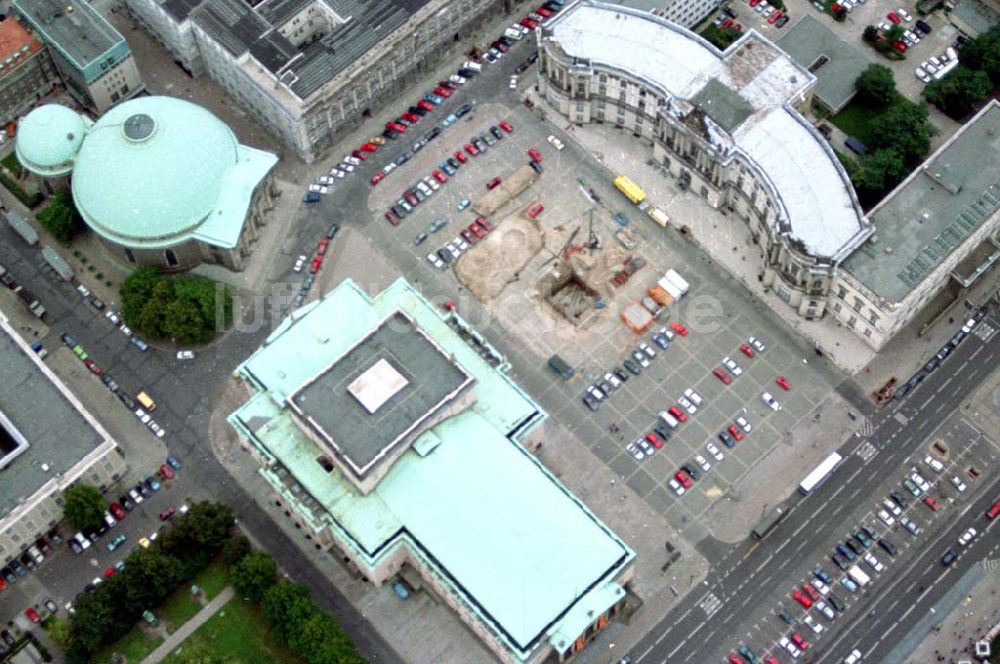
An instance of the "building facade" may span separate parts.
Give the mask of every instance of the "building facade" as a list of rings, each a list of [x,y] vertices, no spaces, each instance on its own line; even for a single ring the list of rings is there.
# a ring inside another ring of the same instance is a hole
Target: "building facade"
[[[339,135],[355,126],[422,74],[441,52],[463,37],[477,22],[500,11],[501,0],[420,0],[406,5],[383,1],[365,5],[355,0],[267,0],[254,4],[236,0],[125,0],[129,10],[184,68],[196,75],[205,73],[221,85],[244,109],[302,159],[312,161],[335,143]]]
[[[816,79],[774,45],[751,30],[722,53],[696,35],[664,19],[643,12],[589,0],[577,0],[537,31],[539,50],[539,91],[549,104],[574,123],[607,123],[622,127],[651,148],[651,157],[667,168],[680,187],[702,196],[708,206],[724,209],[747,225],[758,248],[759,279],[805,319],[819,318],[825,313],[828,294],[839,264],[871,234],[871,226],[862,211],[848,177],[831,148],[798,111],[808,106]]]
[[[0,124],[6,124],[25,114],[60,81],[49,53],[13,16],[0,21]]]
[[[219,264],[232,270],[241,270],[273,207],[276,193],[273,177],[277,156],[239,143],[231,129],[204,108],[177,98],[143,96],[115,106],[92,125],[69,109],[51,105],[39,107],[23,119],[15,147],[20,161],[29,171],[46,178],[69,177],[74,203],[82,218],[112,255],[128,265],[154,266],[166,271],[186,270],[201,263]]]
[[[98,114],[103,113],[115,104],[133,97],[145,89],[127,41],[88,3],[68,3],[57,0],[12,0],[15,10],[31,28],[40,41],[47,45],[53,61],[67,89],[79,103]]]
[[[655,10],[656,14],[675,24],[688,28],[693,28],[722,4],[721,0],[666,0],[662,9]]]
[[[935,298],[944,297],[935,309],[942,309],[954,301],[960,301],[968,290],[994,273],[1000,256],[1000,104],[994,99],[932,154],[870,213],[876,233],[842,265],[832,289],[830,309],[835,319],[878,351],[900,330],[911,323]]]
[[[444,315],[403,279],[371,298],[349,279],[321,299],[293,312],[235,372],[247,399],[228,419],[275,494],[275,499],[315,547],[336,554],[357,576],[378,585],[398,581],[446,603],[498,660],[507,664],[537,664],[570,659],[601,633],[625,606],[635,554],[528,451],[540,443],[545,412],[507,376],[503,357],[454,312]]]
[[[0,313],[0,464],[0,565],[7,565],[12,559],[27,564],[26,550],[48,534],[62,518],[63,491],[76,482],[85,482],[107,491],[125,474],[127,467],[121,450],[115,441],[11,326],[6,318]]]

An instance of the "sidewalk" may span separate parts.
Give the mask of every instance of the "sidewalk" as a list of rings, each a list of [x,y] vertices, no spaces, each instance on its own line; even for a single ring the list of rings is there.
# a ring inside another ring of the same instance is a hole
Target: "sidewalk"
[[[234,589],[230,586],[224,589],[193,617],[165,639],[161,645],[142,661],[142,664],[157,664],[167,657],[172,651],[184,642],[187,638],[210,618],[235,595]]]

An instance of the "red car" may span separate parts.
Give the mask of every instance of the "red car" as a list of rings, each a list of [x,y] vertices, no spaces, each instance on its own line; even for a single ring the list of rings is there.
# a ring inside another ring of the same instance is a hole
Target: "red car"
[[[534,218],[543,211],[544,207],[540,204],[537,204],[529,210],[528,215],[529,217]]]
[[[791,641],[803,651],[807,650],[811,646],[802,636],[797,633],[793,632],[790,636]]]
[[[673,330],[682,336],[687,336],[688,332],[687,328],[683,325],[677,322],[672,322],[670,325]]]
[[[745,664],[744,660],[740,657],[734,653],[730,653],[728,656],[728,664]],[[751,0],[752,3],[755,0]]]
[[[773,24],[784,15],[781,11],[775,11],[767,20],[769,24]]]
[[[377,145],[373,143],[363,143],[360,149],[365,152],[374,153],[377,149]]]
[[[467,163],[468,159],[464,153],[460,151],[453,152],[453,155],[460,163]],[[466,145],[465,148],[469,148],[469,145]]]
[[[330,240],[327,238],[322,238],[319,242],[317,248],[317,254],[321,256],[325,254],[329,245]]]
[[[741,343],[738,349],[748,357],[754,357],[754,351],[749,345],[745,343]]]
[[[159,519],[162,521],[166,521],[172,518],[176,512],[175,507],[170,507],[164,511],[159,514]]]
[[[396,226],[400,225],[400,219],[395,213],[390,210],[385,212],[385,218],[389,221],[391,225]]]
[[[117,503],[112,503],[109,505],[109,509],[115,518],[120,521],[124,519],[126,515],[125,510]]]
[[[416,207],[419,203],[419,202],[415,195],[410,191],[404,191],[402,195],[403,197],[411,206]]]
[[[385,124],[386,128],[400,133],[405,133],[407,127],[399,122],[391,121]]]
[[[87,368],[95,375],[99,375],[104,371],[91,359],[87,359],[84,363]]]
[[[538,150],[532,148],[527,151],[527,153],[532,160],[539,163],[543,160]]]
[[[451,90],[440,86],[435,88],[433,92],[437,95],[442,97],[447,98],[451,96]]]
[[[997,517],[1000,513],[1000,500],[998,500],[987,510],[986,515],[987,520],[991,521]]]
[[[552,12],[544,7],[539,7],[534,11],[538,14],[545,18],[550,18],[553,14]]]
[[[644,438],[657,449],[661,449],[664,445],[664,441],[658,436],[654,433],[647,433]]]
[[[439,182],[444,183],[448,180],[447,176],[439,170],[435,169],[432,173],[433,177]]]
[[[886,16],[888,20],[895,24],[900,24],[902,21],[900,17],[894,12],[889,12]]]
[[[778,385],[786,391],[790,391],[791,387],[790,383],[784,376],[778,375],[775,380],[776,384]]]
[[[724,29],[728,28],[733,24],[733,20],[730,18],[726,18],[719,27],[721,28],[719,29]]]
[[[32,623],[40,623],[40,617],[33,607],[29,607],[24,611],[24,615],[30,619]]]
[[[422,109],[429,112],[434,110],[436,107],[431,103],[424,99],[422,99],[417,102],[417,106]]]
[[[675,479],[686,489],[690,489],[693,485],[692,481],[685,472],[681,471],[675,472]]]
[[[486,185],[487,189],[491,190],[494,189],[500,185],[502,181],[501,177],[497,176],[487,182]]]
[[[468,229],[463,228],[460,232],[460,234],[465,241],[469,244],[475,244],[477,241],[477,237]]]
[[[808,609],[812,606],[812,601],[809,597],[804,595],[801,591],[797,590],[792,595],[793,599],[799,603],[803,608]]]
[[[750,7],[755,7],[758,3],[759,5],[760,0],[749,0],[749,3],[748,3]]]
[[[820,599],[820,595],[816,589],[812,585],[808,583],[802,583],[802,590],[814,602]]]
[[[743,439],[744,435],[741,429],[734,424],[730,424],[727,428],[727,430],[732,437],[737,441],[741,441]]]
[[[500,120],[498,123],[499,127],[508,133],[512,133],[513,127],[505,120]]]
[[[519,24],[531,30],[536,29],[538,24],[530,18],[527,17],[520,19]]]
[[[478,238],[483,238],[487,232],[480,226],[475,222],[469,225],[468,230],[474,234]]]
[[[160,470],[161,476],[166,480],[170,480],[175,477],[175,473],[171,467],[167,464],[163,464],[165,465],[161,465]]]
[[[729,385],[733,380],[726,372],[722,370],[722,367],[717,367],[712,370],[712,375],[721,380],[723,385]]]
[[[310,274],[316,274],[322,266],[323,256],[316,256],[312,261],[309,270]]]
[[[907,50],[907,46],[904,42],[900,41],[896,41],[892,43],[892,47],[898,51],[898,52],[903,53]]]
[[[115,568],[113,567],[107,567],[104,573],[105,578],[111,578],[116,572]]]
[[[355,149],[357,150],[352,151],[352,156],[357,159],[364,161],[368,158],[368,154],[360,149]]]
[[[937,500],[930,496],[925,496],[923,499],[924,504],[928,506],[931,510],[937,512],[940,508],[940,504]]]
[[[494,230],[494,226],[485,218],[480,216],[475,221],[476,224],[483,228],[487,232]]]
[[[417,115],[408,111],[401,113],[401,118],[413,124],[418,123],[421,117]]]
[[[478,154],[478,150],[471,144],[466,143],[463,147],[466,153],[467,153],[471,156],[475,156]]]
[[[370,181],[373,186],[376,185],[384,179],[386,175],[382,170],[373,175]]]
[[[778,659],[772,655],[765,655],[764,660],[764,664],[780,664]]]
[[[688,416],[682,410],[675,405],[673,405],[668,408],[668,412],[675,418],[680,422],[686,422]]]

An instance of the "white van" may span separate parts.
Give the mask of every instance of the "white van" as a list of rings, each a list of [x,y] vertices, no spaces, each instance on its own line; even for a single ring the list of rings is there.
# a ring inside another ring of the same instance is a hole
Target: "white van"
[[[521,40],[523,36],[521,32],[511,27],[505,30],[504,35],[511,39],[517,40]]]
[[[478,72],[482,71],[482,65],[476,62],[472,61],[468,61],[464,63],[464,67],[472,70]]]
[[[678,420],[676,418],[666,411],[661,411],[658,415],[661,420],[668,426],[672,429],[678,428],[679,424]]]

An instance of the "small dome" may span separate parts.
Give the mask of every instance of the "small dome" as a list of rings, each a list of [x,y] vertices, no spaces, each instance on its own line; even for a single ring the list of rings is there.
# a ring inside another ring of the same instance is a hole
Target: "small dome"
[[[29,170],[43,176],[54,176],[63,175],[72,170],[74,160],[87,132],[87,124],[82,116],[69,108],[56,104],[47,104],[34,109],[21,121],[16,138],[16,153],[19,160]]]

